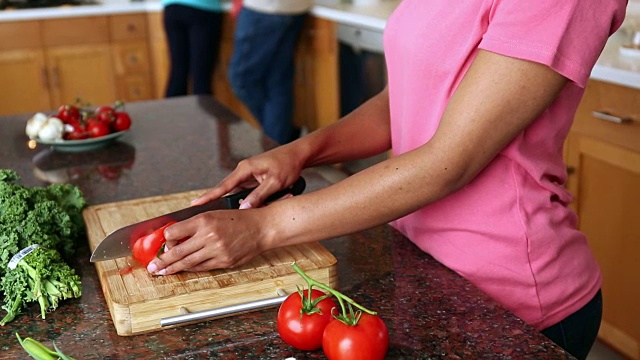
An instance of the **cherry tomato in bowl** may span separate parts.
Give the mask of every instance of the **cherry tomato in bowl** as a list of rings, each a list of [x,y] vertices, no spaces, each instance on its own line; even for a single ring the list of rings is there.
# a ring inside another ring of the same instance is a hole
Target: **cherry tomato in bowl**
[[[87,122],[86,130],[89,135],[89,137],[94,138],[101,137],[109,134],[110,130],[108,126],[103,122],[95,118],[90,118]]]
[[[131,119],[127,112],[117,112],[116,111],[114,120],[112,124],[112,128],[114,132],[122,131],[127,130],[131,127]]]

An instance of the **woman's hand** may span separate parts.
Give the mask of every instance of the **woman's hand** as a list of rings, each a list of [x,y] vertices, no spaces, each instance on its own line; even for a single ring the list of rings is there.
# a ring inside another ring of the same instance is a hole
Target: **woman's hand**
[[[234,267],[245,263],[267,250],[268,235],[265,230],[269,227],[262,222],[270,217],[263,213],[269,207],[259,209],[247,210],[222,210],[206,212],[175,224],[167,228],[164,233],[167,242],[176,245],[169,245],[167,250],[148,265],[148,271],[157,275],[168,275],[183,271],[205,271],[216,269]]]
[[[246,209],[260,207],[271,194],[290,186],[300,177],[304,161],[299,155],[299,151],[294,151],[292,145],[284,145],[270,151],[241,161],[233,172],[216,186],[197,199],[192,201],[192,205],[200,205],[216,199],[237,189],[253,186],[257,181],[258,185],[242,202],[239,209]]]

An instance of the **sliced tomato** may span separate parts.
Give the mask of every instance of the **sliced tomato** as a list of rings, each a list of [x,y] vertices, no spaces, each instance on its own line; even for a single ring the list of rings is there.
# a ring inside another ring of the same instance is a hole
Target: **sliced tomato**
[[[134,242],[132,246],[132,257],[146,267],[149,263],[152,260],[156,257],[166,241],[164,237],[164,230],[169,226],[175,223],[175,221],[170,221],[170,222],[149,234],[141,237]]]

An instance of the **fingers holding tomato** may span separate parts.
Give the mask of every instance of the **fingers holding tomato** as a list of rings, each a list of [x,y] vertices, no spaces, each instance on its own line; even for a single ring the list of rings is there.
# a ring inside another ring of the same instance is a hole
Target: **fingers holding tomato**
[[[176,222],[174,221],[170,221],[165,225],[149,234],[141,237],[134,241],[132,245],[132,257],[146,267],[161,251],[166,241],[164,235],[164,230]]]

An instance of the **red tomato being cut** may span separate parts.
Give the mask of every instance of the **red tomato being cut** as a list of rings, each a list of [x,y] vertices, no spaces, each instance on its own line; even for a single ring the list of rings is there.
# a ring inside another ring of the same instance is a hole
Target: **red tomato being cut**
[[[308,311],[303,310],[304,306],[303,302],[298,291],[289,295],[281,305],[277,317],[277,330],[283,340],[288,344],[299,350],[314,350],[322,347],[323,333],[327,325],[334,320],[331,311],[336,305],[332,298],[325,298],[315,305],[316,310],[311,310],[311,305],[307,306]],[[326,294],[320,290],[312,289],[311,294],[312,301]],[[308,288],[302,291],[306,299],[308,295]]]
[[[362,313],[361,317],[356,325],[348,325],[338,320],[330,322],[325,329],[323,337],[323,351],[329,360],[381,360],[385,357],[388,347],[389,337],[387,328],[385,324],[378,316]]]
[[[134,242],[132,246],[132,252],[133,258],[146,267],[158,254],[160,250],[166,241],[164,237],[164,230],[169,226],[176,223],[174,220],[149,234],[141,237]]]

